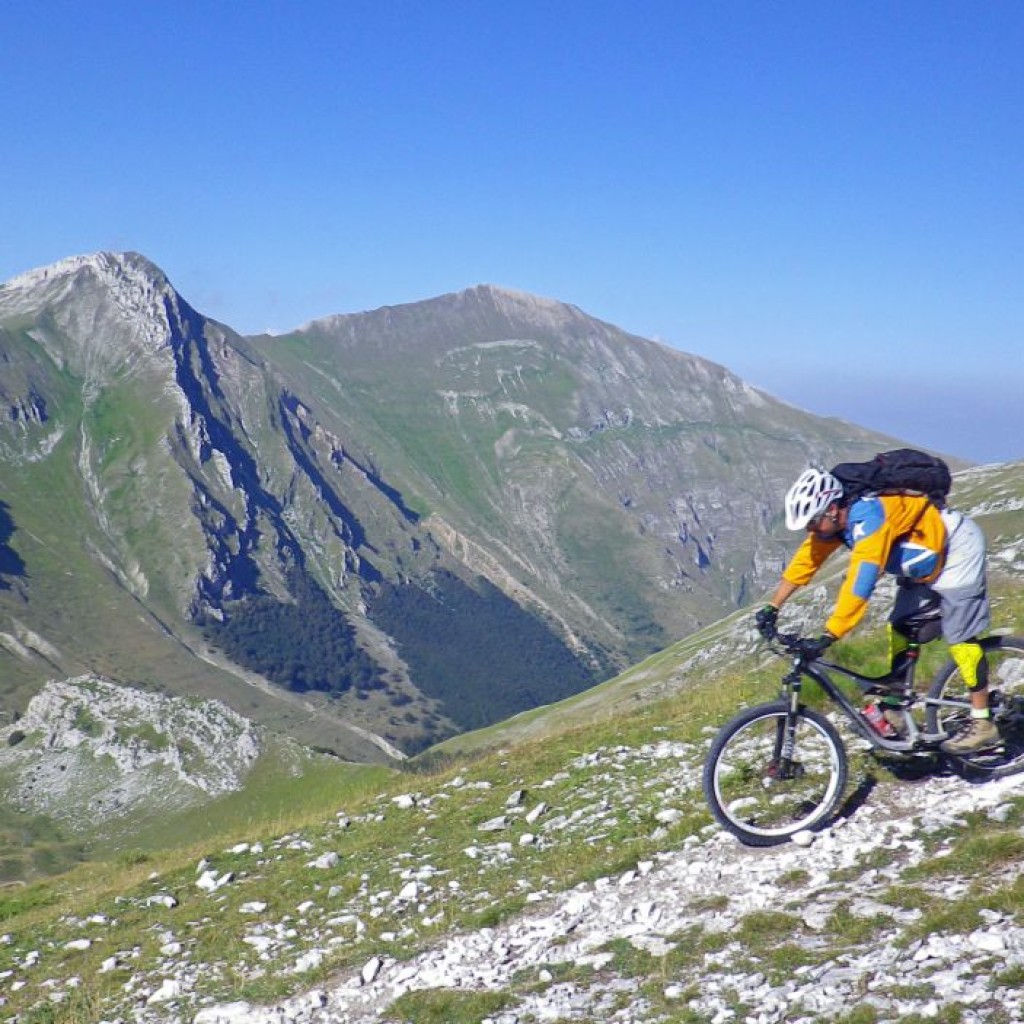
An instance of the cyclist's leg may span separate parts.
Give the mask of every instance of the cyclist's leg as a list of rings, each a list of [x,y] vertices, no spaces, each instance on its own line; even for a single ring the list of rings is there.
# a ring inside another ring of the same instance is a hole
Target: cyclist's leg
[[[889,662],[891,670],[895,668],[900,655],[909,648],[910,641],[906,634],[898,628],[897,624],[890,620],[887,624],[887,629]]]
[[[911,643],[926,644],[940,635],[939,617],[941,604],[939,595],[926,585],[906,578],[899,578],[896,598],[890,613],[887,629],[890,672],[896,674],[905,663],[901,657]]]
[[[970,719],[965,729],[943,743],[941,749],[948,754],[967,755],[988,750],[1000,744],[1001,736],[991,716],[988,682],[988,667],[984,651],[977,639],[988,626],[989,618],[987,597],[983,586],[974,588],[961,588],[943,593],[943,631],[952,658],[967,689],[971,706]]]
[[[978,707],[987,707],[987,699],[983,706],[980,698],[987,685],[983,652],[977,640],[990,626],[990,615],[985,572],[986,547],[984,534],[973,520],[948,510],[942,513],[950,531],[945,567],[931,587],[941,600],[943,637],[949,646],[951,654],[972,694],[979,693]]]
[[[971,695],[972,707],[983,709],[988,707],[987,694],[987,664],[983,650],[975,635],[968,640],[949,644],[950,653],[959,670]]]
[[[951,533],[945,568],[933,585],[941,600],[943,636],[969,692],[973,725],[967,734],[943,745],[953,752],[970,751],[999,738],[990,718],[987,665],[979,639],[991,624],[984,565],[985,543],[981,529],[970,519],[962,518]]]
[[[972,705],[977,708],[987,708],[987,673],[983,650],[978,640],[988,629],[990,622],[989,604],[984,578],[973,586],[961,587],[941,592],[942,626],[943,636],[967,686],[972,696]]]

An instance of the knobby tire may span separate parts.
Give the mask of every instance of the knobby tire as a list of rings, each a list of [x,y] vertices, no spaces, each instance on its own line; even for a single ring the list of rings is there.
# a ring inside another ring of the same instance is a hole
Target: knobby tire
[[[996,779],[1024,771],[1024,638],[1011,636],[993,636],[980,640],[988,666],[990,700],[994,720],[1000,732],[1002,743],[999,748],[970,755],[946,755],[954,767],[966,777],[976,779]],[[957,664],[951,658],[937,672],[928,692],[929,699],[967,699],[968,691]],[[966,725],[969,715],[966,708],[950,708],[928,704],[926,714],[927,729],[933,732],[944,731],[953,734]]]
[[[785,843],[800,831],[820,829],[828,824],[842,800],[848,776],[848,762],[844,744],[835,726],[821,712],[802,706],[798,712],[792,763],[780,768],[778,760],[780,741],[789,711],[786,702],[773,702],[744,710],[724,725],[713,741],[704,767],[703,784],[705,798],[717,823],[749,846],[767,847]]]

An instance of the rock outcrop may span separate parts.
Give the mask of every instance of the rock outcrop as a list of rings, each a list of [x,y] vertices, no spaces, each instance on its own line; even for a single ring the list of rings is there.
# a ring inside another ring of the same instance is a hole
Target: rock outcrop
[[[33,700],[14,727],[5,731],[6,743],[0,747],[0,770],[8,781],[8,801],[18,809],[47,815],[76,829],[95,829],[98,822],[145,813],[169,813],[210,798],[238,790],[262,751],[261,733],[252,724],[219,702],[149,693],[92,676],[50,682]]]

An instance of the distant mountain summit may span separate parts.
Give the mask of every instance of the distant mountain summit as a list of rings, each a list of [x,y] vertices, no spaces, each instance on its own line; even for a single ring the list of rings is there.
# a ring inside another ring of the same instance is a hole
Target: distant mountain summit
[[[100,254],[68,258],[51,266],[15,277],[0,287],[0,305],[8,316],[33,315],[45,309],[53,324],[70,344],[55,344],[49,354],[63,357],[74,370],[84,373],[96,372],[108,359],[114,366],[123,365],[144,353],[151,354],[168,344],[172,335],[167,321],[169,310],[180,301],[162,271],[139,254]],[[41,342],[50,336],[45,332],[38,332]]]
[[[892,440],[848,423],[806,414],[750,386],[720,365],[627,333],[568,304],[486,285],[420,302],[319,319],[285,335],[244,337],[192,309],[158,268],[138,254],[99,253],[20,275],[0,286],[0,660],[2,711],[17,714],[48,679],[94,673],[131,685],[219,699],[242,714],[356,759],[383,758],[578,691],[762,594],[781,566],[780,501],[786,485],[811,456],[835,461],[869,455]]]

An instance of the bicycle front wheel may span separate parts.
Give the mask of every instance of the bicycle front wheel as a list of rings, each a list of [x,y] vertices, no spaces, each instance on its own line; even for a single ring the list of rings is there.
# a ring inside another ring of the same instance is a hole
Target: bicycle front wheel
[[[999,730],[1001,742],[997,748],[968,755],[947,755],[966,774],[980,777],[997,778],[1024,771],[1024,638],[1009,636],[992,636],[980,641],[985,654],[993,719]],[[951,658],[937,672],[929,689],[926,716],[927,728],[932,732],[945,731],[952,736],[967,724],[969,717],[969,692],[958,667]]]
[[[756,706],[740,713],[724,726],[712,743],[704,769],[703,784],[705,797],[717,822],[747,845],[774,846],[790,840],[799,831],[819,829],[828,823],[842,799],[848,775],[847,753],[837,730],[826,717],[813,709],[801,707],[796,716],[792,751],[785,756],[785,732],[789,715],[787,704],[781,702]]]

